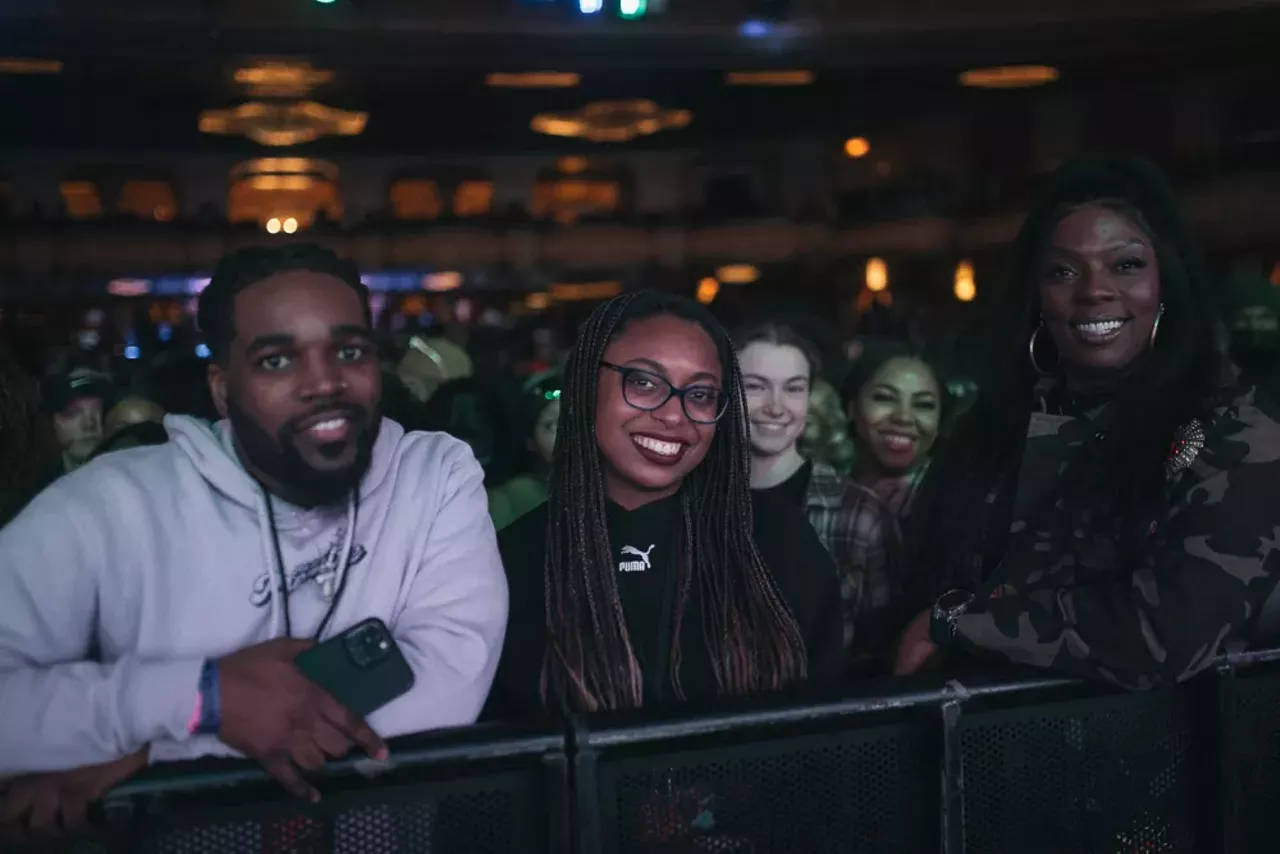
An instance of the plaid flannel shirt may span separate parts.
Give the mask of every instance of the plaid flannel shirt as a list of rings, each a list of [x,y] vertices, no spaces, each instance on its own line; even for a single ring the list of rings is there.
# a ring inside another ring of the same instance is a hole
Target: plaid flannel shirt
[[[902,627],[896,624],[895,606],[900,603],[902,539],[897,519],[875,492],[841,475],[829,466],[815,461],[805,500],[807,516],[819,538],[833,558],[838,571],[843,605],[844,641],[846,650],[853,650],[856,641],[855,659],[875,658],[884,653]]]

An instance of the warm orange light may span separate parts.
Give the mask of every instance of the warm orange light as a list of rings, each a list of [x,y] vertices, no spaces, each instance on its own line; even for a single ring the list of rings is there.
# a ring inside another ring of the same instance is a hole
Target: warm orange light
[[[866,287],[870,291],[877,292],[885,290],[889,283],[889,274],[886,262],[880,258],[872,258],[867,262],[865,274]]]
[[[1280,287],[1280,262],[1277,262],[1272,270],[1269,278],[1271,283],[1275,286]]]
[[[560,172],[566,174],[577,174],[586,171],[589,165],[589,161],[586,157],[578,156],[566,156],[559,159],[557,163],[557,167]]]
[[[442,271],[428,274],[423,277],[423,286],[425,290],[436,292],[444,292],[457,289],[463,285],[463,277],[461,273],[456,271]]]
[[[550,295],[544,292],[535,292],[527,295],[524,303],[524,307],[531,311],[543,311],[549,308],[551,304],[551,299]]]
[[[1045,85],[1057,81],[1060,77],[1060,72],[1055,67],[1039,65],[1027,65],[1025,66],[1010,66],[976,69],[963,72],[959,77],[959,82],[966,87],[999,89],[1028,88]]]
[[[861,158],[867,155],[871,149],[869,142],[865,137],[854,137],[849,139],[845,142],[844,149],[846,156],[853,159]]]
[[[974,270],[972,263],[968,261],[963,261],[958,264],[955,272],[953,293],[958,300],[964,302],[971,302],[976,296],[976,286]]]
[[[760,278],[760,270],[751,264],[731,264],[720,267],[716,272],[715,278],[722,284],[746,285],[756,281]]]
[[[711,277],[707,277],[700,280],[697,287],[696,296],[697,300],[704,305],[712,303],[718,294],[720,286],[719,281],[715,278]]]
[[[573,72],[536,71],[519,73],[491,73],[486,78],[486,85],[497,88],[538,89],[547,89],[570,88],[578,86],[581,81],[581,75]]]
[[[58,74],[63,71],[63,63],[57,60],[11,57],[0,57],[0,74],[27,75],[35,75]]]
[[[281,219],[274,217],[267,221],[266,226],[266,230],[271,234],[276,234],[280,233],[282,226]]]
[[[726,73],[725,84],[731,86],[764,86],[768,87],[789,86],[802,86],[811,85],[814,81],[814,75],[812,71],[806,70],[769,70],[765,71],[734,71]]]
[[[621,293],[623,288],[620,282],[612,281],[603,282],[553,284],[550,288],[550,295],[553,300],[561,302],[608,299]]]

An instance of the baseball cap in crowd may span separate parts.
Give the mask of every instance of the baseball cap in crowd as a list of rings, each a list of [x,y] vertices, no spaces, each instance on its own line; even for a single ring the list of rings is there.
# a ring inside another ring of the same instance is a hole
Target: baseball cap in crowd
[[[114,396],[115,390],[109,379],[97,373],[82,370],[79,370],[51,378],[42,385],[43,401],[46,410],[51,413],[63,412],[74,401],[84,399],[101,399],[104,403],[104,410]]]

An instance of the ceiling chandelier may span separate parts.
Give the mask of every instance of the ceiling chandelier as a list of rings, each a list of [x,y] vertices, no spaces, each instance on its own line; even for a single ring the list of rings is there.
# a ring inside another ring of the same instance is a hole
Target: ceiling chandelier
[[[366,113],[338,109],[307,98],[314,89],[333,81],[334,72],[313,68],[305,62],[264,61],[255,65],[236,69],[233,76],[236,83],[246,87],[252,100],[230,108],[204,110],[199,117],[199,130],[207,134],[244,136],[264,146],[285,147],[311,142],[326,136],[356,136],[364,131],[368,117]]]
[[[625,142],[666,130],[685,128],[692,122],[693,116],[689,110],[666,109],[649,100],[638,99],[593,102],[575,111],[560,113],[544,113],[536,115],[531,122],[531,130],[553,136],[587,139],[592,142]]]
[[[341,110],[312,101],[300,101],[285,104],[264,102],[249,102],[233,108],[208,110],[201,113],[199,119],[200,132],[219,135],[242,135],[263,145],[273,147],[291,146],[314,141],[325,136],[355,136],[364,131],[368,117],[366,113]]]

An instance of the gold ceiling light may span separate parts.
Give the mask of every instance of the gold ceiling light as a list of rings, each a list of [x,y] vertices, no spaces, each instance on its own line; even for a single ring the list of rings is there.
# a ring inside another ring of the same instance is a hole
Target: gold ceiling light
[[[343,207],[338,183],[339,169],[330,162],[305,157],[263,157],[238,164],[231,169],[228,202],[228,218],[233,222],[257,222],[270,233],[292,234],[311,225],[320,212],[333,222],[342,219]]]
[[[564,113],[544,113],[536,115],[531,122],[531,128],[537,132],[553,136],[580,138],[595,142],[625,142],[666,130],[684,128],[692,122],[693,116],[689,110],[666,109],[649,100],[638,99],[593,102],[575,111]]]
[[[326,136],[356,136],[363,131],[367,122],[367,113],[341,110],[311,101],[300,101],[287,104],[249,102],[230,109],[206,110],[199,115],[199,128],[201,132],[222,135],[243,135],[263,145],[274,147],[292,146],[313,141]]]
[[[609,299],[621,293],[623,289],[621,283],[616,281],[604,281],[587,283],[563,283],[550,285],[549,294],[552,300],[558,302],[566,302]]]
[[[589,167],[589,162],[586,157],[578,156],[566,156],[560,158],[557,162],[557,169],[562,173],[568,175],[575,175],[586,171]]]
[[[486,85],[495,88],[533,89],[554,89],[573,88],[579,85],[582,79],[580,74],[571,72],[543,71],[533,71],[529,72],[503,73],[492,73],[486,76]]]
[[[844,150],[846,156],[852,159],[859,159],[866,156],[870,152],[871,148],[869,141],[863,137],[853,137],[845,141]]]
[[[334,75],[332,71],[312,68],[310,64],[305,62],[299,63],[267,61],[255,65],[236,69],[234,73],[235,83],[248,87],[252,97],[278,99],[301,99],[317,87],[333,82]]]
[[[763,71],[735,71],[727,73],[725,77],[725,85],[732,86],[782,87],[793,86],[805,86],[813,84],[815,79],[814,72],[807,70],[765,70]]]
[[[1030,88],[1044,85],[1060,80],[1060,71],[1054,67],[1041,65],[1026,65],[1024,66],[1007,66],[968,70],[959,75],[959,83],[965,87],[999,89]]]
[[[743,285],[752,283],[760,279],[760,269],[750,264],[738,263],[723,266],[716,270],[715,279],[724,284]]]
[[[0,74],[27,75],[55,75],[61,73],[64,67],[61,61],[31,58],[11,57],[0,57]]]

